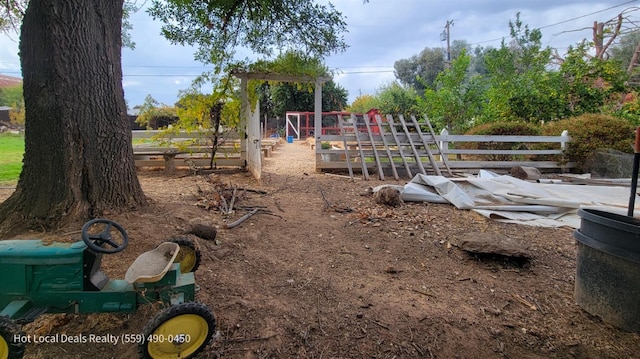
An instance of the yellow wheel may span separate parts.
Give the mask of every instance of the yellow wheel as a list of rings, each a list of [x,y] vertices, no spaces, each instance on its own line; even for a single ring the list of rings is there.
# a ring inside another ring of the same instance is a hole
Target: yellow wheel
[[[211,339],[215,331],[216,325],[214,316],[203,303],[188,302],[167,308],[157,315],[144,329],[144,341],[140,344],[139,351],[142,358],[164,359],[175,358],[191,358],[204,349]]]
[[[170,240],[171,242],[176,243],[180,246],[180,249],[174,263],[180,263],[181,273],[195,272],[198,268],[200,264],[201,258],[201,254],[199,249],[197,245],[191,240],[187,238],[183,237],[178,237]]]
[[[0,359],[18,359],[23,357],[24,351],[24,345],[17,339],[23,334],[19,333],[16,323],[8,317],[4,316],[0,316]]]

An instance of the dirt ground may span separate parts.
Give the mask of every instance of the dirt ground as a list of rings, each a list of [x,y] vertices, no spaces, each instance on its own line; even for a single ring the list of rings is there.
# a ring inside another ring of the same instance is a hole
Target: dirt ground
[[[200,287],[197,298],[215,313],[220,336],[198,357],[203,358],[632,358],[640,358],[640,334],[622,332],[580,309],[573,296],[577,248],[570,228],[552,229],[499,223],[449,205],[413,203],[395,209],[375,203],[371,196],[361,195],[369,187],[383,182],[355,180],[315,173],[312,151],[302,143],[283,144],[275,149],[273,156],[265,159],[263,178],[258,182],[246,173],[194,176],[185,171],[166,176],[162,171],[143,170],[138,176],[153,205],[144,210],[109,216],[126,228],[132,241],[124,252],[106,257],[103,263],[112,277],[120,277],[136,256],[173,236],[185,234],[194,223],[220,226],[216,241],[198,240],[204,256],[195,276]],[[102,334],[138,333],[160,308],[148,306],[134,314],[46,315],[23,328],[27,333]],[[136,345],[28,344],[26,358],[136,358]],[[461,238],[477,232],[500,234],[523,242],[533,257],[527,261],[469,254],[455,246]],[[238,187],[234,213],[227,216],[218,211],[216,199],[206,195],[217,189],[228,193]],[[26,233],[23,237],[79,239],[80,222],[76,227],[62,228],[55,233]],[[221,228],[253,208],[261,208],[258,213],[231,230]],[[0,201],[8,195],[7,190],[0,190]]]

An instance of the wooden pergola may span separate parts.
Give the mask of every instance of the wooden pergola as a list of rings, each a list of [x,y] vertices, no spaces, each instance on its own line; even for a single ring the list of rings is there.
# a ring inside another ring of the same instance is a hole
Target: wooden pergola
[[[260,179],[262,166],[261,155],[261,138],[259,108],[259,103],[256,103],[256,107],[253,111],[250,107],[248,95],[248,80],[256,80],[286,82],[303,83],[315,83],[314,102],[314,116],[316,148],[319,148],[319,142],[322,124],[321,116],[322,108],[322,85],[326,82],[330,81],[331,77],[319,77],[288,75],[282,75],[269,73],[249,72],[234,72],[231,74],[241,79],[241,120],[245,121],[246,131],[245,142],[246,140],[247,162],[247,167],[256,179]]]

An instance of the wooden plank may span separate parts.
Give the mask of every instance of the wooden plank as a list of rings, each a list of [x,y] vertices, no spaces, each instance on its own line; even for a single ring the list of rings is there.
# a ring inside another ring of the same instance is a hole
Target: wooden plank
[[[369,122],[369,118],[367,114],[364,114],[363,117],[369,138],[372,148],[376,165],[378,170],[379,178],[380,180],[384,180],[384,173],[378,154],[372,131]],[[352,122],[356,123],[355,115],[352,114]]]
[[[563,154],[563,150],[492,150],[470,149],[451,149],[449,150],[443,150],[442,153],[445,154],[458,154],[481,155],[559,155]]]
[[[230,158],[226,159],[222,158],[220,159],[216,159],[215,163],[219,166],[226,167],[245,167],[245,161],[240,158]],[[135,167],[165,167],[165,163],[164,159],[150,159],[148,160],[135,160]],[[203,167],[209,165],[211,159],[188,159],[192,164]],[[175,163],[174,163],[176,167],[188,167],[189,165],[186,161],[186,159],[175,159]]]
[[[351,179],[354,179],[353,170],[351,165],[351,161],[349,152],[348,147],[349,149],[346,139],[346,135],[342,121],[342,115],[337,115],[338,119],[338,122],[342,136],[343,146],[344,146],[345,158],[347,162],[348,169]]]
[[[174,140],[181,139],[212,139],[213,131],[193,131],[189,132],[185,131],[174,132],[165,130],[132,130],[132,139],[151,139],[155,138],[162,139],[170,139]],[[219,134],[219,139],[236,140],[241,139],[238,133],[234,131],[221,131]]]
[[[389,159],[390,166],[395,180],[399,180],[399,176],[394,162],[392,153],[390,149],[387,141],[385,137],[385,133],[382,124],[381,116],[377,114],[374,117],[374,118],[378,127],[385,150]]]
[[[392,116],[391,115],[387,115],[387,124],[388,122],[393,137],[397,147],[406,171],[409,177],[410,178],[414,177],[413,176],[408,163],[402,149],[402,146],[399,140],[398,134],[395,128],[395,123]]]
[[[482,169],[509,168],[520,166],[525,166],[539,168],[559,169],[564,168],[573,168],[577,165],[573,162],[562,165],[554,161],[450,161],[451,168],[460,169]]]
[[[367,168],[366,159],[362,151],[362,147],[359,134],[357,127],[355,123],[349,125],[353,128],[354,132],[353,132],[357,143],[359,154],[360,154],[363,177],[366,181],[370,179],[369,173]],[[345,122],[341,123],[344,129]],[[342,117],[340,115],[339,120],[342,120]],[[344,135],[346,135],[346,132],[343,132]]]
[[[570,142],[570,137],[556,136],[527,136],[505,135],[437,135],[436,139],[440,141],[457,142],[523,142],[527,143],[536,142],[542,142],[557,143]]]
[[[426,140],[416,119],[412,114],[410,117],[412,121],[414,127],[419,136],[422,141],[424,147],[429,159],[432,166],[437,176],[438,175],[442,175],[441,171],[438,164],[435,159],[430,149],[429,144]],[[434,139],[431,140],[435,143]]]
[[[416,160],[416,162],[421,173],[426,175],[427,174],[425,169],[422,163],[422,161],[413,141],[412,138],[405,121],[403,115],[398,115],[398,118],[403,129],[405,133],[410,146],[412,150],[414,156]]]
[[[429,129],[429,131],[434,143],[441,155],[440,157],[441,157],[443,163],[449,174],[449,175],[453,175],[448,163],[448,157],[443,155],[442,154],[442,149],[440,146],[440,144],[436,139],[435,133],[431,124],[427,116],[425,115],[424,117]]]

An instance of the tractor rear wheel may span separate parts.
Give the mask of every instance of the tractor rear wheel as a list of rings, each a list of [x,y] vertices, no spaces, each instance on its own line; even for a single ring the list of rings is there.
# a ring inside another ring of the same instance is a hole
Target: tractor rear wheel
[[[181,273],[195,272],[198,268],[200,264],[201,258],[201,253],[199,248],[194,241],[188,238],[184,237],[171,238],[170,242],[176,243],[179,245],[180,249],[174,263],[180,263]]]
[[[167,308],[158,314],[143,330],[144,337],[139,346],[139,353],[141,358],[151,358],[155,359],[170,358],[192,358],[207,346],[216,330],[216,324],[214,316],[204,304],[193,302],[186,302]]]
[[[23,357],[24,353],[24,344],[18,338],[22,335],[14,321],[5,316],[0,316],[0,359],[18,359]]]

